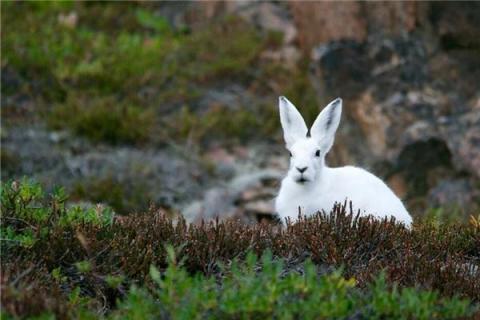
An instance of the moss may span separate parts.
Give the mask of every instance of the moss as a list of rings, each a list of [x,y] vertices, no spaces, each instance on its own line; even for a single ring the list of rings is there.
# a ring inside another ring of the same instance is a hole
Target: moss
[[[108,176],[101,178],[91,178],[87,180],[80,181],[75,184],[72,191],[72,200],[87,200],[96,203],[105,203],[112,207],[118,214],[125,214],[140,210],[147,210],[150,202],[148,189],[139,182],[133,186],[128,187],[123,183],[110,176]]]
[[[297,107],[301,109],[301,112],[304,117],[306,122],[308,126],[311,126],[318,115],[320,111],[324,106],[320,106],[319,103],[320,103],[319,98],[308,77],[307,71],[303,69],[299,69],[293,74],[291,76],[293,80],[289,84],[285,89],[285,94]]]
[[[188,64],[179,67],[179,72],[189,78],[193,77],[199,81],[208,81],[210,78],[228,76],[231,80],[245,73],[246,68],[251,67],[251,64],[257,56],[263,47],[263,42],[261,37],[255,30],[240,19],[232,16],[226,18],[222,21],[198,33],[187,39],[179,55],[186,60],[182,61]],[[219,39],[222,39],[220,46]]]
[[[78,96],[70,93],[65,103],[56,105],[50,112],[46,113],[47,120],[50,126],[55,129],[66,128],[70,129],[79,135],[87,137],[94,141],[105,141],[113,144],[124,143],[142,143],[149,139],[150,132],[155,120],[152,110],[146,109],[117,100],[114,96],[90,97],[86,95]]]
[[[186,107],[170,121],[165,133],[171,139],[189,140],[200,143],[207,144],[213,140],[226,142],[233,144],[240,142],[246,142],[252,139],[259,138],[263,139],[272,137],[278,129],[278,118],[276,106],[272,105],[262,105],[254,110],[244,108],[236,110],[232,110],[225,106],[215,106],[206,111],[203,115],[199,116]]]
[[[7,65],[19,71],[26,79],[30,79],[35,89],[33,93],[45,99],[47,104],[63,102],[66,92],[80,94],[85,90],[98,96],[115,94],[126,95],[128,100],[135,96],[141,87],[161,78],[162,62],[163,53],[169,52],[169,41],[162,35],[150,36],[141,32],[142,28],[118,28],[119,32],[111,33],[108,29],[98,27],[92,20],[102,23],[112,23],[113,18],[121,22],[126,16],[136,19],[134,12],[127,10],[130,5],[114,5],[110,6],[78,4],[74,8],[52,5],[35,6],[28,3],[21,3],[9,6],[7,10],[2,11],[2,65]],[[62,25],[59,16],[71,12],[78,13],[77,24],[73,26]],[[4,26],[5,21],[10,22]]]
[[[246,142],[253,139],[278,139],[280,131],[280,125],[276,97],[272,97],[271,103],[260,102],[256,104],[233,109],[229,106],[221,105],[213,106],[200,115],[191,110],[188,106],[184,106],[179,113],[170,120],[166,121],[166,135],[171,139],[189,139],[201,143],[207,143],[213,140],[220,141],[228,139],[228,143]],[[261,72],[263,73],[258,80],[263,81],[274,74],[279,84],[281,94],[286,95],[291,101],[295,103],[305,117],[306,122],[311,125],[320,112],[319,100],[308,78],[304,69],[288,70],[277,64],[273,64]]]
[[[76,133],[98,141],[105,141],[113,144],[148,140],[148,130],[152,123],[158,125],[152,112],[164,115],[163,109],[176,104],[193,104],[209,84],[228,78],[232,81],[246,82],[251,80],[260,52],[268,45],[276,45],[278,36],[271,34],[263,35],[239,18],[228,17],[189,34],[172,32],[164,18],[149,13],[150,4],[115,4],[83,3],[59,5],[33,5],[22,3],[8,5],[2,14],[2,23],[9,22],[2,30],[3,48],[2,63],[19,72],[24,79],[31,79],[31,94],[42,99],[37,105],[54,105],[53,111],[48,108],[44,114],[52,128],[70,128]],[[221,119],[221,112],[212,111],[200,131],[205,131],[213,125],[220,129],[225,122],[223,136],[244,134],[227,119]],[[253,126],[257,121],[247,112],[238,112],[237,117],[241,123]],[[68,26],[61,22],[59,17],[72,12],[78,15],[76,24]],[[148,95],[138,94],[145,90],[154,93]]]
[[[255,30],[240,19],[231,17],[190,35],[178,35],[171,32],[162,17],[154,17],[141,8],[128,13],[122,4],[112,5],[93,5],[79,4],[77,10],[80,14],[78,25],[74,27],[67,27],[58,22],[58,14],[69,12],[56,9],[44,10],[27,5],[9,6],[7,13],[2,13],[4,20],[11,21],[5,36],[3,61],[26,73],[33,73],[45,77],[52,76],[65,88],[80,89],[84,87],[101,89],[110,92],[121,89],[127,92],[143,86],[147,83],[161,85],[164,80],[169,79],[178,84],[185,84],[190,81],[204,82],[210,79],[226,75],[233,76],[243,73],[261,50],[265,41]],[[100,27],[98,23],[111,26],[122,21],[127,15],[138,22],[138,26],[130,29],[121,27],[121,31],[111,34],[108,29]],[[152,34],[143,32],[153,26],[156,32]],[[99,6],[102,10],[99,16],[94,14]],[[26,12],[29,12],[24,19],[17,19]],[[218,40],[222,38],[222,45],[218,46]],[[88,20],[87,15],[96,18]],[[113,22],[113,17],[119,21]]]
[[[231,110],[231,106],[217,106],[205,111],[197,111],[198,99],[213,85],[224,82],[239,83],[256,95],[272,95],[272,86],[281,94],[286,95],[300,107],[308,122],[312,122],[319,109],[315,93],[308,80],[306,65],[289,70],[278,63],[261,64],[259,56],[264,49],[277,47],[281,42],[281,34],[273,32],[263,34],[238,17],[228,16],[188,34],[171,30],[164,18],[150,12],[150,4],[122,4],[78,3],[73,6],[32,6],[26,4],[10,5],[7,13],[2,12],[3,16],[12,22],[5,34],[3,63],[18,71],[26,78],[36,82],[32,86],[42,99],[37,105],[44,105],[46,121],[53,128],[71,129],[75,133],[96,141],[103,141],[114,144],[122,143],[179,141],[187,138],[207,143],[213,140],[229,143],[248,140],[257,137],[268,138],[280,132],[275,97],[267,104],[261,102]],[[78,13],[78,22],[73,28],[59,23],[59,14]],[[152,128],[161,132],[152,139]],[[28,11],[24,19],[17,18]]]
[[[15,153],[11,151],[4,148],[1,148],[0,154],[1,158],[0,160],[1,168],[1,178],[4,179],[13,175],[17,170],[19,165],[19,160],[20,162],[19,156]]]

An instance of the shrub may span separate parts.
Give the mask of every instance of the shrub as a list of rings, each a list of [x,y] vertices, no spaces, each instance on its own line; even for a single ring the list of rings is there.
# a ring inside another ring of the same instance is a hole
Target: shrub
[[[166,318],[196,313],[205,317],[297,317],[301,314],[307,317],[363,316],[367,317],[452,318],[472,312],[480,300],[479,262],[480,232],[476,217],[469,225],[454,224],[442,225],[418,221],[411,231],[391,221],[372,221],[347,214],[346,206],[336,206],[330,215],[319,215],[290,224],[285,229],[265,224],[246,226],[236,221],[210,222],[199,225],[187,225],[181,217],[174,220],[163,212],[154,210],[112,220],[111,212],[100,208],[88,210],[69,209],[65,204],[67,197],[60,188],[47,196],[38,184],[28,180],[2,183],[1,197],[2,309],[12,316],[40,315],[44,312],[52,312],[59,317],[86,316],[109,310],[112,317],[140,314]],[[212,288],[206,296],[204,288]]]
[[[132,319],[138,314],[142,318],[159,318],[180,319],[227,318],[322,319],[341,319],[354,316],[358,317],[373,318],[438,319],[455,318],[471,314],[473,310],[468,301],[455,298],[441,300],[435,292],[405,288],[400,290],[386,286],[384,275],[380,275],[365,291],[357,289],[355,278],[344,279],[340,271],[319,275],[317,267],[309,260],[305,261],[303,274],[293,271],[285,275],[283,262],[272,259],[272,255],[267,251],[258,262],[254,254],[248,253],[244,263],[233,262],[229,268],[224,268],[221,285],[217,285],[215,279],[211,277],[189,275],[178,262],[170,258],[168,266],[163,274],[154,267],[150,266],[150,276],[155,284],[152,290],[134,288],[113,314]]]
[[[113,212],[108,208],[98,206],[95,208],[85,209],[75,206],[67,208],[65,204],[68,197],[65,193],[64,189],[60,187],[54,188],[52,193],[47,195],[39,184],[26,178],[21,181],[15,181],[6,183],[2,182],[2,186],[0,191],[1,203],[1,211],[2,226],[0,227],[2,243],[2,248],[9,252],[9,250],[19,245],[28,248],[32,248],[37,241],[47,238],[52,229],[58,228],[75,226],[81,224],[90,224],[100,226],[105,226],[113,222]]]

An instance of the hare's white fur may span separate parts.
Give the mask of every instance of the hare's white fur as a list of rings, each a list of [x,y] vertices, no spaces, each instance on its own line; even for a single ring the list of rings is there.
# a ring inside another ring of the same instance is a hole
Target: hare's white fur
[[[287,218],[295,221],[299,213],[308,216],[321,211],[330,212],[336,202],[352,201],[354,212],[360,211],[360,215],[364,216],[371,215],[376,218],[392,217],[408,226],[412,224],[412,219],[399,198],[394,193],[381,179],[363,169],[351,166],[336,168],[330,168],[325,165],[325,156],[333,145],[334,137],[340,121],[342,106],[342,100],[338,98],[325,107],[316,119],[309,132],[302,116],[292,103],[284,97],[279,97],[279,103],[280,117],[287,149],[291,153],[290,166],[287,176],[282,180],[281,187],[275,203],[276,210],[283,222]]]

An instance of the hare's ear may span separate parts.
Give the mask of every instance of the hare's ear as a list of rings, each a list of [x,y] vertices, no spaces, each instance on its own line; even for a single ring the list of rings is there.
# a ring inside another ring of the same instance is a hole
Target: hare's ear
[[[279,107],[281,124],[283,129],[285,142],[288,150],[298,139],[306,137],[308,129],[303,118],[299,112],[296,108],[288,99],[283,96],[279,97]]]
[[[335,133],[338,127],[340,121],[342,109],[342,99],[337,98],[325,107],[316,119],[311,129],[311,135],[313,139],[318,139],[322,154],[326,154],[333,145]]]

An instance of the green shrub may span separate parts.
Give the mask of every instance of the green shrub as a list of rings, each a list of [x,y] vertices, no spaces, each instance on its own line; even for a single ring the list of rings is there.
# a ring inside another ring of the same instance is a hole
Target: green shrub
[[[279,261],[273,260],[268,251],[259,262],[254,254],[248,254],[245,263],[233,262],[232,266],[225,270],[221,285],[217,285],[214,277],[192,276],[176,262],[171,260],[163,274],[153,266],[150,267],[150,276],[155,284],[152,291],[134,287],[110,317],[139,318],[198,319],[212,318],[217,319],[227,318],[231,319],[258,318],[291,319],[345,319],[355,315],[373,319],[393,318],[398,319],[452,319],[470,315],[474,310],[467,301],[456,298],[440,299],[435,292],[407,288],[400,290],[386,286],[384,275],[380,275],[367,290],[359,290],[356,286],[355,279],[344,279],[339,271],[319,276],[316,266],[310,261],[306,261],[304,274],[293,272],[286,275],[281,273],[285,266]]]
[[[108,207],[100,207],[87,209],[83,209],[77,206],[67,208],[65,204],[68,198],[63,188],[54,188],[51,194],[45,193],[39,184],[26,178],[21,181],[16,181],[2,182],[0,193],[1,201],[1,216],[2,224],[0,228],[1,238],[7,248],[14,248],[18,245],[29,248],[33,247],[37,241],[47,238],[51,231],[59,226],[68,227],[80,224],[91,224],[101,226],[105,226],[112,223],[113,219],[113,212]]]

